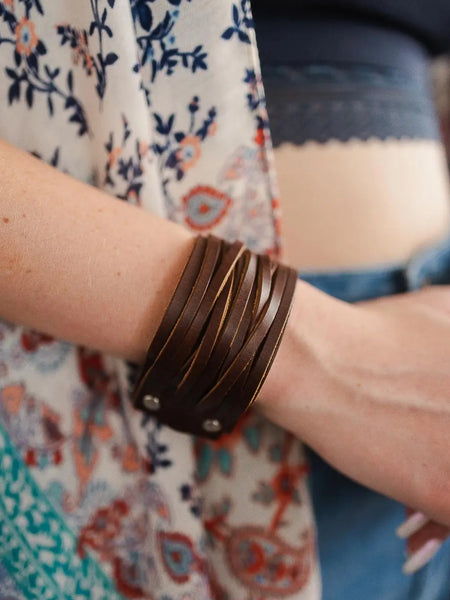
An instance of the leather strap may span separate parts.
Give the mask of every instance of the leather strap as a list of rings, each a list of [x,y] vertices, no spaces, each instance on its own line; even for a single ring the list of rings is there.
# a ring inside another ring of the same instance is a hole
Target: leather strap
[[[196,412],[200,412],[216,410],[222,401],[223,397],[229,393],[233,385],[249,366],[275,317],[283,296],[283,291],[286,283],[287,273],[285,269],[278,269],[275,274],[274,282],[268,302],[264,306],[262,312],[250,334],[247,338],[242,348],[224,374],[211,390],[201,400],[196,406]]]
[[[132,394],[135,407],[156,414],[161,421],[178,430],[212,438],[232,430],[238,419],[255,400],[273,362],[288,320],[296,287],[297,273],[292,268],[273,261],[266,255],[253,253],[239,241],[231,243],[209,234],[207,238],[199,235],[169,305],[147,353]]]
[[[242,413],[246,411],[255,400],[266,378],[274,359],[283,335],[293,302],[289,302],[289,307],[285,306],[286,314],[280,311],[275,318],[265,339],[259,350],[258,358],[253,363],[250,371],[247,375],[243,372],[242,379],[246,378],[246,382],[242,386],[240,380],[237,381],[237,385],[231,390],[218,409],[215,414],[215,418],[219,420],[222,424],[222,431],[231,431],[234,426],[234,421],[230,412],[226,410],[227,403],[232,401],[234,408]],[[296,272],[288,277],[283,297],[287,299],[295,289],[297,278]]]
[[[170,351],[183,344],[183,337],[198,309],[200,301],[204,294],[213,275],[215,266],[219,258],[221,246],[220,240],[212,236],[208,236],[204,249],[204,254],[192,256],[182,275],[176,290],[148,352],[148,356],[139,380],[135,394],[140,395],[149,393],[150,388],[155,393],[160,393],[164,391],[164,384],[166,380],[164,374],[170,363]],[[177,294],[179,285],[188,288],[190,282],[191,286],[184,298],[181,294]],[[196,274],[195,282],[192,286],[192,273]],[[165,341],[161,345],[157,345],[161,339]],[[160,360],[158,371],[154,368],[158,366]],[[177,330],[177,336],[173,336]]]
[[[147,360],[155,360],[153,353],[162,349],[167,340],[165,339],[166,329],[171,330],[173,329],[193,291],[196,282],[199,275],[199,264],[202,260],[205,253],[205,249],[207,242],[206,238],[202,236],[197,236],[190,256],[185,266],[173,296],[166,310],[164,317],[165,327],[160,327],[157,331],[147,353]]]
[[[218,377],[222,366],[242,321],[248,307],[255,278],[257,259],[256,255],[246,250],[240,258],[236,267],[237,272],[233,289],[233,297],[230,304],[219,319],[212,317],[209,326],[216,335],[213,344],[202,348],[203,352],[194,358],[195,362],[190,371],[178,385],[175,398],[177,402],[186,398],[187,394],[192,393],[195,385],[195,393],[200,397],[204,395]]]
[[[192,356],[187,360],[190,364],[181,381],[177,384],[177,388],[174,394],[174,401],[178,402],[182,399],[192,390],[192,386],[197,383],[199,378],[207,366],[211,370],[209,363],[211,352],[216,344],[229,308],[231,297],[232,288],[234,280],[234,274],[232,273],[219,296],[205,330],[200,343]],[[196,385],[196,393],[198,393],[198,385]]]

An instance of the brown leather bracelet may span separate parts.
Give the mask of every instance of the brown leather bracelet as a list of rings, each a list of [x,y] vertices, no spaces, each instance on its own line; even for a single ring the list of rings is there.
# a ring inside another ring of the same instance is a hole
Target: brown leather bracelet
[[[207,366],[211,369],[208,363],[213,349],[217,342],[217,338],[220,333],[229,308],[234,280],[234,276],[232,273],[221,292],[215,305],[200,343],[192,356],[188,359],[189,365],[183,376],[177,385],[177,389],[174,393],[174,401],[179,402],[189,392],[192,385],[196,383]],[[198,393],[198,387],[196,386],[196,393]]]
[[[173,327],[169,326],[172,320],[170,309],[166,312],[170,320],[168,321],[164,320],[162,324],[162,335],[167,339],[155,359],[154,365],[163,369],[166,365],[167,361],[174,357],[170,354],[175,350],[179,350],[184,337],[197,313],[202,299],[206,293],[214,275],[215,266],[219,263],[221,248],[220,240],[211,236],[208,238],[204,256],[200,268],[198,276],[180,315]]]
[[[203,259],[207,242],[206,238],[202,236],[197,236],[192,250],[176,288],[164,315],[165,327],[169,330],[173,329],[183,310],[191,293],[193,292],[195,283],[199,274],[198,264]],[[160,351],[163,347],[167,340],[165,336],[166,332],[165,328],[160,326],[156,333],[147,353],[147,360],[153,360],[157,357],[152,355],[152,351]]]
[[[216,337],[213,344],[207,346],[203,345],[202,352],[194,358],[194,363],[187,374],[178,384],[175,399],[177,403],[184,399],[186,395],[192,392],[195,385],[195,392],[199,397],[203,396],[217,377],[220,369],[225,361],[227,353],[238,331],[250,300],[256,272],[257,256],[247,250],[243,253],[237,265],[236,283],[233,287],[233,298],[229,307],[223,323],[217,323],[213,316],[208,327],[215,331]]]
[[[249,307],[251,310],[243,315],[241,328],[236,333],[235,338],[228,351],[221,348],[221,352],[226,352],[226,357],[224,363],[224,369],[228,368],[235,358],[240,349],[241,349],[245,339],[253,328],[256,320],[262,308],[269,298],[271,286],[271,264],[268,256],[259,254],[257,257],[257,277],[255,290],[255,294]]]
[[[289,318],[297,277],[295,269],[271,261],[267,255],[253,253],[238,241],[229,243],[210,234],[206,239],[199,235],[169,305],[147,353],[132,394],[135,407],[154,414],[163,422],[180,431],[214,438],[232,429],[239,418],[255,400],[271,366]]]
[[[241,242],[237,241],[230,245],[225,244],[223,257],[218,268],[211,281],[207,291],[202,299],[194,317],[183,337],[179,336],[180,344],[169,358],[172,367],[177,364],[177,360],[186,354],[186,347],[191,347],[199,337],[199,332],[203,334],[202,329],[222,292],[223,288],[227,283],[233,272],[235,266],[244,249],[244,245]]]
[[[211,235],[208,239],[206,254],[209,248],[213,249],[211,255],[216,259],[212,261],[210,256],[205,254],[205,259],[201,269],[201,273],[195,288],[181,317],[172,331],[168,335],[168,342],[166,343],[146,375],[148,386],[156,386],[159,379],[158,392],[171,394],[175,392],[173,379],[166,378],[167,385],[165,387],[160,377],[160,373],[179,372],[185,360],[186,352],[199,338],[206,320],[230,274],[237,259],[243,251],[243,244],[238,241],[226,246],[222,258],[220,254],[222,240]],[[217,271],[213,272],[216,264],[218,265]]]
[[[196,411],[203,413],[205,409],[209,411],[218,407],[224,396],[228,394],[237,380],[249,366],[265,336],[276,315],[283,296],[283,291],[286,283],[287,275],[287,269],[277,269],[275,273],[274,283],[272,287],[269,299],[264,306],[256,324],[249,335],[240,351],[228,368],[226,372],[209,392],[196,406]]]
[[[232,403],[237,411],[245,412],[254,402],[266,378],[274,359],[283,335],[290,313],[292,306],[292,300],[285,311],[279,312],[275,318],[265,339],[258,351],[258,357],[253,363],[244,383],[237,382],[235,389],[230,391],[230,394],[234,394]],[[225,410],[227,403],[227,398],[225,398],[216,413],[215,418],[221,422],[223,431],[230,431],[234,425],[234,421],[230,416],[229,412]],[[293,297],[297,280],[297,275],[295,271],[288,274],[282,302],[287,302],[289,298]]]
[[[216,422],[220,423],[220,430],[210,433],[209,437],[216,438],[222,433],[231,431],[239,418],[254,401],[269,370],[263,366],[263,361],[260,361],[259,367],[249,376],[248,369],[244,367],[233,385],[217,404],[202,405],[202,403],[196,405],[195,412],[199,414],[195,417],[198,423],[209,423]],[[278,347],[292,304],[289,300],[291,292],[295,290],[297,275],[293,269],[282,266],[283,269],[288,271],[282,298],[277,300],[277,292],[273,296],[275,304],[279,300],[287,309],[287,314],[282,318],[283,313],[279,313],[279,323],[285,324],[278,333],[277,346]],[[274,332],[278,329],[277,322],[273,320]],[[271,364],[276,353],[274,349],[270,362]],[[243,383],[247,377],[247,384],[244,391]],[[201,436],[203,434],[199,428],[196,433]]]
[[[202,236],[197,236],[197,242],[178,284],[177,288],[149,349],[146,361],[139,375],[133,395],[135,399],[135,405],[139,408],[144,409],[143,403],[139,401],[152,390],[152,395],[161,394],[164,390],[164,385],[168,382],[167,378],[161,376],[167,368],[167,363],[170,358],[170,354],[164,352],[171,349],[171,343],[175,332],[181,321],[185,326],[181,333],[181,340],[176,340],[178,347],[182,344],[182,333],[189,325],[198,309],[200,299],[204,294],[213,275],[215,266],[220,255],[221,247],[221,240],[210,235],[202,244]],[[204,250],[203,255],[194,252],[198,244]],[[181,286],[185,293],[184,302],[182,296],[177,292]],[[159,371],[152,370],[159,360],[161,361]],[[185,289],[190,282],[191,286],[187,293]],[[192,285],[192,273],[196,275]],[[165,357],[165,363],[160,359]]]

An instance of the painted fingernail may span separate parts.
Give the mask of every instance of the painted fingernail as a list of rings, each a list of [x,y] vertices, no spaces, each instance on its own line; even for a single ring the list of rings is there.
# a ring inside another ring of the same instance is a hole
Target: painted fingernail
[[[404,564],[402,568],[403,573],[407,575],[411,574],[415,572],[427,564],[429,561],[436,553],[442,545],[444,543],[440,540],[436,539],[431,539],[421,548],[413,554],[411,556]]]
[[[421,512],[418,511],[414,513],[396,529],[396,535],[400,538],[407,538],[422,528],[429,520],[429,518]]]

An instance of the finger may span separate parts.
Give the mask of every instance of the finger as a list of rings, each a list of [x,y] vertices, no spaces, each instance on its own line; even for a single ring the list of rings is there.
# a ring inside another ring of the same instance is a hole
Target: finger
[[[407,512],[408,517],[396,530],[396,535],[401,538],[405,539],[421,529],[425,524],[429,522],[429,518],[422,512],[407,508],[406,512]]]
[[[444,542],[438,539],[433,538],[428,540],[428,541],[409,557],[402,567],[402,572],[408,575],[414,573],[426,565],[438,551]]]

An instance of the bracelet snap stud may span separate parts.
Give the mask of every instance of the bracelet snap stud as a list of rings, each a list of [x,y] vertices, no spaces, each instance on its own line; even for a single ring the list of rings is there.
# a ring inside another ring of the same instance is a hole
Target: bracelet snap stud
[[[143,405],[147,410],[154,411],[158,411],[160,408],[160,401],[157,397],[147,394],[142,398]]]
[[[202,428],[206,431],[211,433],[220,431],[222,427],[222,426],[219,420],[215,419],[206,419],[202,424]]]

